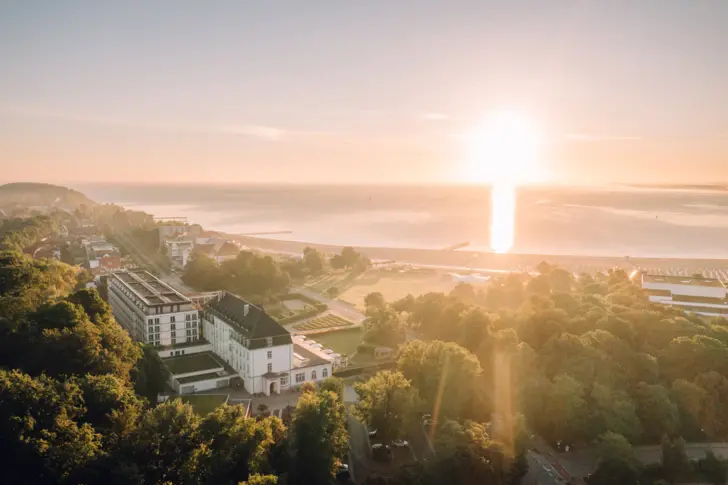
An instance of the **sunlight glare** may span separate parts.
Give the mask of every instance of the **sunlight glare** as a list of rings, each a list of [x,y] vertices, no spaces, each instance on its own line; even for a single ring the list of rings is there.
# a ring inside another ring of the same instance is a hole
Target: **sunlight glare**
[[[491,215],[490,240],[492,250],[497,253],[505,253],[512,248],[515,238],[516,189],[518,185],[541,180],[541,173],[538,161],[538,154],[541,140],[538,130],[524,118],[509,112],[493,113],[475,130],[470,134],[471,162],[468,178],[479,183],[489,183],[491,187]]]

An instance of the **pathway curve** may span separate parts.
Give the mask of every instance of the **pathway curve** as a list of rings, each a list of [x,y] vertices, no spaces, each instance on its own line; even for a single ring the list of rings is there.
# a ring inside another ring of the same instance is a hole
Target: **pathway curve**
[[[366,318],[366,316],[352,305],[338,300],[329,298],[319,293],[304,287],[291,287],[291,293],[298,293],[310,298],[326,304],[330,312],[358,324],[362,323]]]

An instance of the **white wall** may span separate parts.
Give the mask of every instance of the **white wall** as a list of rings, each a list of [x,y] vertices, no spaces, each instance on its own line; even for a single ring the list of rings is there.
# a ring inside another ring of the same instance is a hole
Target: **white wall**
[[[204,343],[200,345],[189,346],[179,349],[180,348],[162,349],[158,350],[158,355],[162,358],[170,357],[175,356],[175,352],[182,352],[178,355],[186,355],[204,352],[213,350],[212,345],[208,343]]]
[[[175,390],[181,394],[188,394],[196,392],[200,392],[225,387],[229,387],[229,383],[230,377],[228,376],[223,378],[217,378],[182,384],[176,383]]]
[[[684,285],[674,283],[645,281],[642,286],[644,289],[651,290],[666,290],[671,292],[676,295],[693,296],[726,299],[726,287],[712,286]]]
[[[290,387],[296,387],[300,386],[304,383],[296,383],[296,374],[305,373],[305,382],[319,382],[327,378],[332,376],[332,364],[330,363],[323,364],[299,368],[290,369]],[[324,376],[324,368],[327,372],[328,375]],[[316,375],[315,380],[313,376],[314,371]]]

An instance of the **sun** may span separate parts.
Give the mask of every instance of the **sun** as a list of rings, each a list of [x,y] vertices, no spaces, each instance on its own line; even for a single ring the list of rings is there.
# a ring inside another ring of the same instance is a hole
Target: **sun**
[[[470,154],[466,176],[468,180],[475,183],[520,185],[539,181],[543,175],[538,160],[541,143],[540,132],[534,123],[526,117],[514,112],[496,112],[490,114],[474,129],[467,135]]]

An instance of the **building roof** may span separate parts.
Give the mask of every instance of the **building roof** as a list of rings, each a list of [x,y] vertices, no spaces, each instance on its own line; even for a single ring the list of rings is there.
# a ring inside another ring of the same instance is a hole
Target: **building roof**
[[[240,248],[232,242],[226,241],[220,247],[217,252],[217,256],[225,256],[236,255],[240,252]]]
[[[330,361],[320,356],[306,348],[298,344],[294,343],[293,347],[294,357],[294,368],[301,368],[329,363]],[[296,357],[299,356],[306,360],[302,361],[299,365],[295,365],[295,361],[300,361],[300,359]]]
[[[244,338],[249,339],[250,343],[246,347],[253,349],[267,347],[266,338],[273,338],[273,345],[286,345],[292,342],[290,333],[279,324],[262,309],[228,292],[223,292],[219,299],[215,299],[207,303],[206,307],[238,330]]]
[[[662,275],[642,274],[642,283],[657,283],[679,285],[704,286],[705,287],[720,287],[725,288],[723,282],[717,279],[709,278],[703,278],[680,276]]]
[[[137,269],[133,270],[124,270],[112,272],[112,276],[119,281],[149,306],[169,304],[191,304],[191,301],[169,285],[163,282],[145,270]]]
[[[208,371],[212,372],[215,370],[225,368],[224,364],[218,360],[212,352],[208,351],[207,352],[197,353],[165,358],[161,360],[165,366],[172,375],[186,374],[195,372]]]

